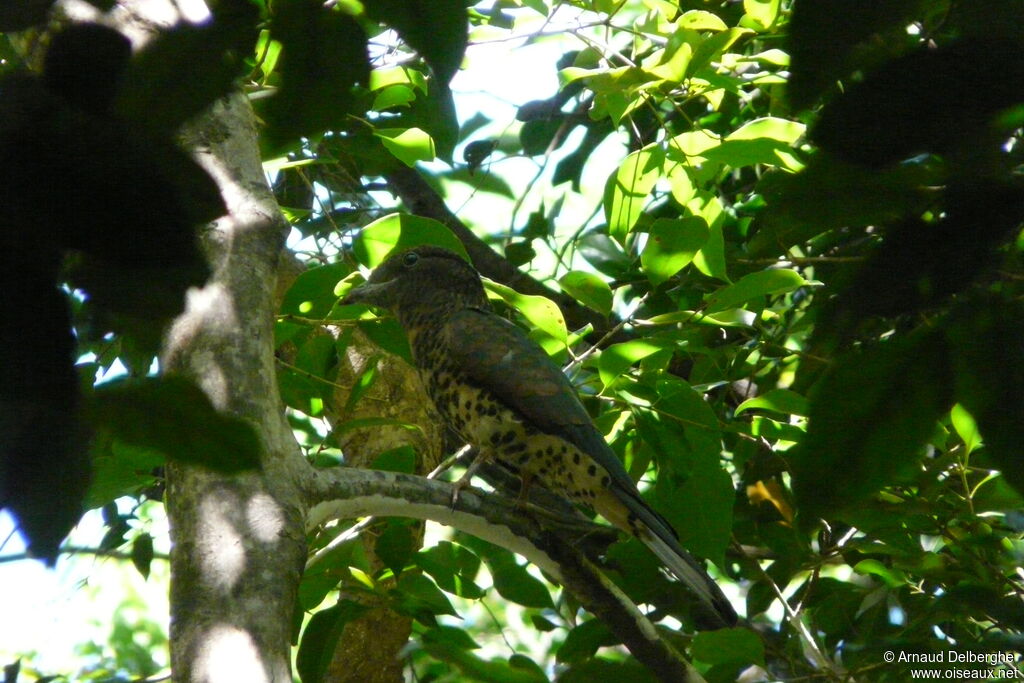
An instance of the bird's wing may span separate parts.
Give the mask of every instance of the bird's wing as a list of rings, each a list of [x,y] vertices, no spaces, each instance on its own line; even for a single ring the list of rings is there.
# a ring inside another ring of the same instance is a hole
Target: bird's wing
[[[568,379],[541,348],[518,327],[491,312],[474,308],[468,308],[455,313],[447,324],[445,332],[452,357],[471,382],[490,391],[495,397],[543,432],[561,437],[572,443],[608,472],[611,479],[611,492],[651,533],[640,535],[671,571],[693,591],[708,607],[708,622],[717,627],[736,623],[736,615],[728,601],[698,562],[680,546],[671,525],[644,501],[622,464],[593,423]]]
[[[488,311],[468,307],[456,313],[448,321],[446,332],[453,357],[471,382],[487,390],[541,431],[561,437],[574,444],[607,470],[613,481],[628,490],[636,488],[620,461],[605,441],[576,395],[575,389],[558,366],[553,363],[543,349],[526,335],[519,327]]]
[[[569,381],[544,350],[517,327],[492,312],[477,308],[465,308],[452,316],[444,332],[454,360],[470,382],[489,391],[532,425],[544,432],[558,436],[572,443],[608,472],[611,479],[610,493],[650,531],[641,533],[641,539],[703,603],[707,605],[708,623],[717,628],[736,623],[736,614],[722,592],[696,560],[680,546],[671,524],[648,505],[641,497],[634,482],[594,424]]]

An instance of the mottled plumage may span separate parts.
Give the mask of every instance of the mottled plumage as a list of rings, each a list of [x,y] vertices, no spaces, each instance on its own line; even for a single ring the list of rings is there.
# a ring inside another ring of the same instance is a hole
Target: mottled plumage
[[[642,499],[629,475],[595,426],[568,379],[540,347],[517,326],[492,313],[478,273],[455,253],[436,247],[422,246],[394,255],[374,271],[367,283],[350,294],[346,302],[373,304],[393,311],[409,337],[414,360],[430,397],[450,427],[484,456],[519,474],[525,484],[538,483],[597,511],[616,526],[641,539],[699,600],[701,621],[719,626],[735,624],[736,615],[728,601],[699,564],[679,545],[671,526]]]

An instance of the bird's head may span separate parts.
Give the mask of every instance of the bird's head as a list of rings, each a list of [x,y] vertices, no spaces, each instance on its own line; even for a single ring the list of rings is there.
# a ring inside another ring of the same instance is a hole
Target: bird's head
[[[413,323],[422,316],[436,316],[445,312],[472,306],[488,307],[487,297],[479,274],[469,263],[452,251],[434,246],[419,246],[393,254],[374,270],[366,283],[349,293],[343,300],[344,304],[366,304],[393,310],[402,324]]]

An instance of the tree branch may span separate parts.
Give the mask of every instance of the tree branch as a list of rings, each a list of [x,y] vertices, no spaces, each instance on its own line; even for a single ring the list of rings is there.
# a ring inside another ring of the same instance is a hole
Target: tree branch
[[[592,544],[591,537],[606,536],[607,529],[584,520],[571,519],[528,505],[525,511],[513,500],[497,495],[481,495],[471,489],[462,491],[456,502],[452,504],[453,485],[410,475],[381,471],[341,468],[315,471],[302,483],[309,511],[307,522],[310,528],[332,519],[367,516],[400,516],[432,520],[461,530],[522,555],[560,582],[586,609],[602,620],[638,660],[664,681],[696,683],[704,680],[679,653],[660,637],[655,627],[626,596],[584,556],[580,549]]]

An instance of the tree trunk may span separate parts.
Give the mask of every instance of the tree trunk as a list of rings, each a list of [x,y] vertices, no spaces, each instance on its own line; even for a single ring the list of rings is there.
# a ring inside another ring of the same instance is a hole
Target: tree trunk
[[[264,179],[257,148],[254,118],[245,96],[237,93],[220,102],[184,132],[186,144],[220,186],[230,213],[208,229],[203,241],[214,275],[201,290],[190,292],[185,310],[168,333],[162,361],[163,372],[184,374],[194,379],[210,397],[216,407],[247,419],[257,428],[264,446],[260,471],[239,475],[227,475],[178,462],[168,466],[167,502],[174,546],[171,559],[171,660],[175,681],[291,681],[290,652],[297,589],[305,559],[305,508],[295,482],[306,466],[285,418],[276,383],[273,352],[274,291],[279,252],[288,228]]]

